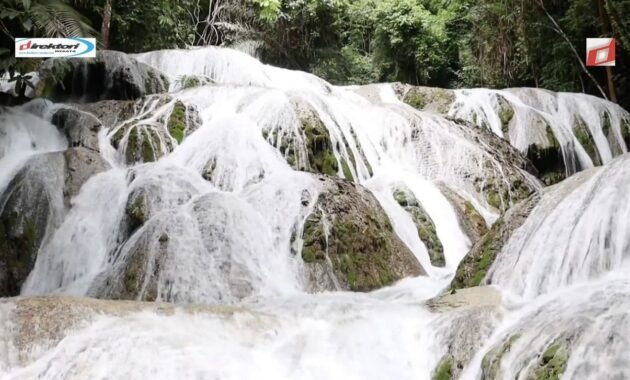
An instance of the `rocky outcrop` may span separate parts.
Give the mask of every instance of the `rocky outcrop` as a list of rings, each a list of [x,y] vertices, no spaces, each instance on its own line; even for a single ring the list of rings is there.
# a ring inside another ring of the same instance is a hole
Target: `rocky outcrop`
[[[541,187],[539,181],[534,178],[539,173],[531,161],[505,140],[488,130],[481,128],[475,128],[467,122],[459,119],[452,119],[461,129],[461,133],[471,141],[473,141],[483,148],[492,159],[484,163],[487,167],[482,176],[471,178],[475,191],[483,195],[488,205],[502,213],[514,205],[530,196],[533,192]],[[496,165],[500,165],[501,169],[497,169]],[[496,166],[491,166],[493,162]]]
[[[72,198],[78,194],[83,184],[96,174],[103,172],[110,169],[109,163],[108,165],[99,153],[84,147],[79,147],[66,150],[63,154],[65,165],[65,179],[63,189],[64,202],[68,208]]]
[[[95,117],[105,127],[110,129],[110,141],[114,148],[118,150],[126,163],[130,165],[156,161],[173,150],[176,144],[180,143],[201,125],[201,121],[198,110],[194,106],[188,105],[168,95],[155,95],[132,101],[126,101],[108,100],[92,103],[77,105],[79,109]]]
[[[412,219],[417,228],[418,236],[425,246],[429,255],[430,261],[433,266],[441,267],[445,266],[444,248],[438,236],[434,222],[426,211],[408,188],[399,188],[394,193],[394,197],[398,204],[403,207]]]
[[[45,297],[21,297],[0,299],[0,321],[11,321],[11,325],[5,323],[0,329],[0,342],[14,348],[17,352],[17,359],[20,364],[27,364],[34,359],[38,351],[33,349],[37,347],[53,347],[72,332],[87,326],[102,316],[117,317],[122,317],[137,313],[146,312],[163,316],[171,316],[178,313],[215,315],[220,318],[227,318],[239,313],[251,313],[239,307],[191,305],[175,305],[162,303],[100,300],[90,298],[49,296]]]
[[[62,154],[52,153],[37,156],[28,161],[24,167],[13,179],[0,197],[0,296],[13,296],[18,294],[23,283],[33,267],[36,259],[38,250],[44,239],[48,230],[58,224],[63,210],[63,203],[61,190],[64,180],[64,163]]]
[[[481,284],[495,259],[514,231],[522,225],[540,199],[540,194],[535,194],[511,209],[494,223],[490,230],[474,245],[459,265],[455,276],[450,286],[451,289],[458,289],[472,287]]]
[[[97,102],[80,104],[74,105],[79,109],[93,115],[101,122],[103,126],[111,129],[112,128],[125,121],[130,119],[141,110],[143,104],[143,100],[129,100],[125,101],[119,100],[103,100]]]
[[[71,206],[71,199],[78,194],[82,186],[90,177],[109,168],[98,152],[84,147],[77,147],[61,152],[48,153],[35,156],[29,160],[8,185],[7,189],[0,195],[0,296],[11,296],[19,294],[20,288],[33,267],[39,250],[46,237],[60,222],[65,210]]]
[[[102,127],[101,123],[96,117],[89,113],[74,109],[66,108],[62,108],[54,113],[52,119],[52,124],[56,125],[59,130],[65,135],[70,147],[83,147],[95,151],[99,151],[98,142],[98,133]]]
[[[453,207],[458,217],[459,224],[463,231],[468,237],[473,244],[478,241],[481,237],[487,233],[488,227],[485,220],[472,203],[461,196],[444,183],[439,183],[438,186],[442,193]]]
[[[313,291],[344,289],[356,291],[368,291],[389,285],[406,276],[415,276],[425,274],[423,269],[413,254],[394,232],[388,217],[372,194],[361,186],[341,179],[320,177],[322,190],[312,212],[304,224],[302,257],[306,266],[308,279]]]
[[[432,324],[436,331],[444,331],[446,335],[441,335],[442,346],[446,347],[446,351],[440,359],[432,374],[432,380],[453,380],[458,378],[462,371],[468,364],[476,352],[480,349],[491,335],[500,322],[503,313],[499,307],[501,303],[501,296],[496,289],[489,287],[474,287],[476,288],[463,289],[428,300],[427,305],[432,311],[440,314]]]
[[[80,100],[84,102],[92,102],[107,99],[126,100],[139,98],[151,94],[166,92],[169,86],[168,79],[163,74],[147,65],[136,60],[123,53],[114,51],[102,51],[97,53],[96,58],[89,59],[81,58],[57,58],[46,60],[39,69],[39,76],[40,80],[37,86],[37,95],[55,101],[65,101]]]
[[[401,101],[419,110],[433,112],[446,115],[455,99],[455,95],[453,91],[447,89],[428,87],[406,85],[404,84],[396,83],[393,86],[395,92]]]
[[[536,121],[532,123],[532,129],[539,129],[545,132],[538,133],[540,136],[537,142],[531,144],[527,149],[527,155],[540,174],[540,179],[548,186],[558,183],[566,178],[566,164],[562,148],[547,121],[540,117],[535,119]]]

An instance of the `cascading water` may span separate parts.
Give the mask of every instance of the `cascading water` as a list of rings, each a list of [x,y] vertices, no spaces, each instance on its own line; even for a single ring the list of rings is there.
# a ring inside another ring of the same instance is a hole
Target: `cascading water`
[[[16,347],[0,343],[0,377],[4,379],[163,378],[431,379],[453,336],[447,333],[456,321],[469,331],[467,315],[433,312],[423,302],[444,290],[472,243],[450,193],[477,214],[484,229],[521,198],[522,189],[543,192],[541,202],[505,246],[485,279],[502,290],[504,302],[480,329],[475,355],[462,377],[508,378],[524,378],[540,365],[527,349],[531,345],[543,351],[562,340],[567,356],[565,378],[630,377],[630,365],[619,355],[630,348],[615,326],[628,330],[628,282],[621,277],[627,267],[629,199],[624,192],[630,182],[627,156],[612,158],[627,151],[623,131],[626,112],[586,96],[517,89],[501,91],[467,90],[458,93],[449,115],[484,125],[522,151],[546,136],[547,123],[562,147],[566,163],[577,157],[569,173],[594,165],[568,120],[583,120],[604,168],[588,170],[548,190],[522,167],[506,165],[506,149],[465,124],[431,113],[417,111],[400,101],[390,84],[364,91],[333,86],[312,75],[266,66],[243,53],[216,48],[143,53],[134,57],[164,72],[172,80],[169,96],[154,95],[137,102],[132,115],[116,120],[99,134],[100,155],[112,168],[91,177],[72,200],[72,207],[40,247],[34,267],[21,289],[23,296],[55,294],[212,305],[216,309],[166,313],[117,311],[74,327],[61,342],[42,341],[21,360],[14,359]],[[305,224],[327,187],[321,178],[307,172],[327,164],[328,173],[369,189],[389,218],[394,231],[429,275],[405,279],[390,287],[368,293],[333,292],[311,295],[301,251]],[[11,128],[0,130],[0,190],[5,187],[29,156],[66,149],[66,141],[48,121],[52,112],[29,105],[23,110],[0,114]],[[394,194],[403,189],[418,202],[435,226],[435,233],[443,247],[445,266],[434,266],[414,219]],[[313,159],[311,130],[319,128],[313,120],[320,122],[331,149],[323,164]],[[171,134],[168,122],[181,101],[187,120],[197,115],[180,140]],[[494,110],[504,100],[515,108],[507,130]],[[488,362],[515,335],[519,336],[497,369]],[[588,319],[612,339],[612,345],[585,324]],[[13,309],[0,303],[0,321],[7,319]],[[597,357],[614,362],[609,368],[596,368]],[[132,150],[140,145],[142,159],[155,154],[156,160],[139,160]],[[526,130],[536,119],[545,124],[542,128]],[[1,327],[8,337],[16,327]],[[191,80],[203,86],[187,88]],[[548,107],[544,96],[554,98]],[[589,347],[603,347],[594,354]]]
[[[571,175],[579,170],[610,162],[613,157],[628,152],[627,143],[630,133],[630,114],[617,105],[589,95],[564,93],[553,93],[545,90],[516,88],[503,90],[471,89],[455,91],[456,98],[448,112],[450,116],[465,119],[481,127],[488,128],[498,135],[507,138],[518,150],[527,153],[531,145],[554,146],[554,138],[561,147],[567,174]]]

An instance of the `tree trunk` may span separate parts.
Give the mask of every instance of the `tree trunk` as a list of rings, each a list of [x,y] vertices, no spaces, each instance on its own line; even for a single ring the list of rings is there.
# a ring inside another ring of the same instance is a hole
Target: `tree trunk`
[[[113,0],[106,0],[103,11],[103,16],[101,28],[101,39],[103,51],[109,48],[110,30],[111,19],[112,13],[112,4]]]
[[[599,17],[602,29],[604,35],[608,37],[610,36],[610,22],[607,16],[605,9],[605,0],[597,0]],[[613,69],[611,66],[606,66],[606,71],[608,88],[609,92],[609,99],[613,102],[618,103],[616,89],[614,82],[614,78]]]
[[[547,10],[544,4],[544,0],[538,0],[537,3],[545,14],[548,19],[550,20],[554,27],[554,29],[565,41],[574,54],[582,69],[584,73],[588,76],[598,89],[602,95],[602,97],[608,100],[606,93],[601,86],[597,80],[588,70],[578,52],[569,38],[556,21],[553,17]]]

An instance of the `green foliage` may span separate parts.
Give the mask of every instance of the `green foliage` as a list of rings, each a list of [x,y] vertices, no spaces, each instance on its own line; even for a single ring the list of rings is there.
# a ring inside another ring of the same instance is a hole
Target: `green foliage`
[[[137,0],[115,1],[112,22],[111,49],[129,52],[139,52],[180,47],[193,43],[195,38],[195,29],[188,12],[193,1],[183,1],[161,0],[151,1]]]

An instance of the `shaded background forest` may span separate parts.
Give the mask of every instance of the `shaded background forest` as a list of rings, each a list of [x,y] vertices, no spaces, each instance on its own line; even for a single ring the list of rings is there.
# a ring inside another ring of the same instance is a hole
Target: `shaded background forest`
[[[630,52],[630,0],[180,0],[0,0],[1,69],[19,73],[31,70],[37,62],[13,59],[13,38],[33,36],[96,36],[104,48],[130,52],[203,45],[231,46],[255,55],[264,62],[284,67],[312,72],[336,84],[359,84],[388,81],[400,81],[412,84],[451,88],[466,87],[483,87],[498,88],[528,86],[560,91],[584,92],[608,98],[630,109],[630,72],[628,56]],[[617,66],[613,68],[585,68],[584,63],[586,37],[617,37]]]

